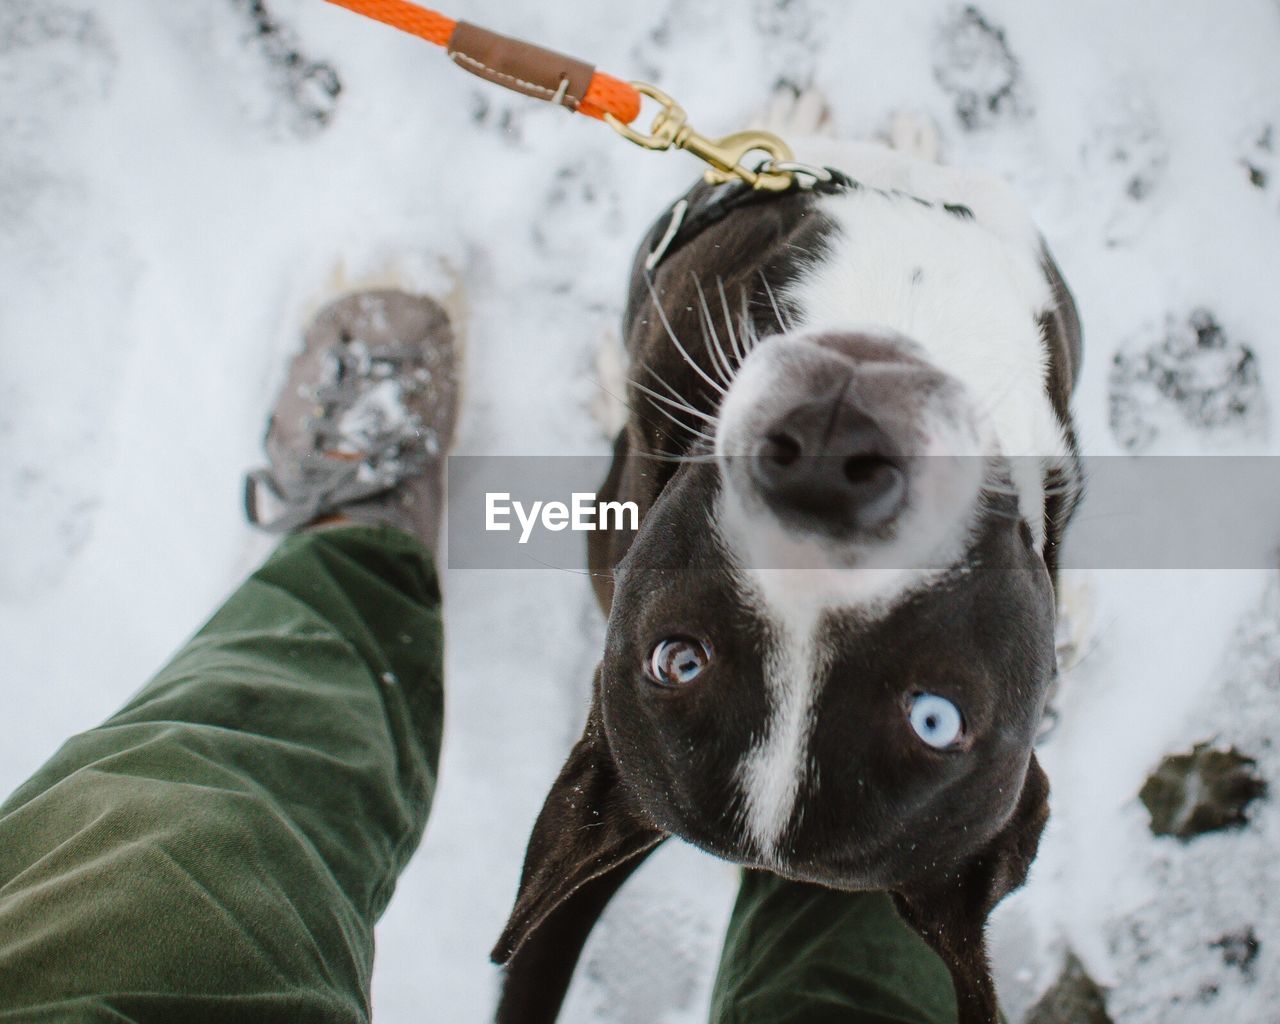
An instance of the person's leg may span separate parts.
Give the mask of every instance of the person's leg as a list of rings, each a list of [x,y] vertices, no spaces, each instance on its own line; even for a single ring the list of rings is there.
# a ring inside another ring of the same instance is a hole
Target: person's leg
[[[269,492],[281,530],[337,519],[288,538],[156,678],[105,724],[72,739],[0,808],[0,1021],[368,1022],[374,926],[422,832],[434,789],[442,720],[440,593],[430,551],[440,520],[443,453],[451,440],[457,402],[452,335],[442,312],[431,301],[388,292],[344,299],[319,315],[276,408],[268,438],[271,471],[254,474],[250,488]]]
[[[956,1004],[951,980],[944,963],[897,914],[886,893],[848,893],[785,880],[766,872],[746,871],[728,929],[712,999],[710,1024],[956,1024]]]
[[[350,527],[290,537],[155,679],[107,723],[72,739],[0,808],[0,1007],[17,1019],[54,1019],[324,1021],[367,1021],[373,926],[422,831],[434,786],[442,716],[440,596],[429,555],[412,537],[389,528]]]

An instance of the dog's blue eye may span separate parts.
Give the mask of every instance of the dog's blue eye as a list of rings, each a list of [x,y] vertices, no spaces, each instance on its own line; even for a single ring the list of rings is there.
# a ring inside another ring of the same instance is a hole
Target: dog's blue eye
[[[944,749],[955,743],[961,736],[963,729],[963,720],[959,710],[950,700],[934,694],[917,694],[912,700],[909,713],[910,724],[918,736],[927,744],[936,749]]]
[[[648,672],[652,680],[665,687],[680,687],[691,683],[698,678],[711,661],[711,651],[708,645],[702,641],[688,637],[673,637],[661,641],[653,648],[648,661]]]

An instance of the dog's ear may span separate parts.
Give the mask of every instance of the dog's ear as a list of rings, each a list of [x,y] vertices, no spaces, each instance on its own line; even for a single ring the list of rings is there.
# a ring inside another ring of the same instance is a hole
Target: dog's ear
[[[507,965],[497,1017],[499,1024],[548,1024],[555,1019],[586,938],[611,897],[637,867],[667,835],[646,820],[623,787],[601,722],[598,671],[597,691],[583,736],[574,748],[548,796],[530,837],[515,908],[491,955],[495,962]]]
[[[1024,883],[1048,816],[1048,779],[1032,754],[1019,800],[1008,822],[983,851],[944,876],[894,894],[899,911],[941,957],[951,973],[956,991],[959,1024],[997,1024],[999,1019],[996,996],[986,950],[985,929],[988,916],[999,901]]]

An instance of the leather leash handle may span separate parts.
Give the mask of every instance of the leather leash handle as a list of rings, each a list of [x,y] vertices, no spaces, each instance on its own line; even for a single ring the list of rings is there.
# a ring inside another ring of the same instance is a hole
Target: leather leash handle
[[[328,2],[389,25],[443,47],[456,65],[482,78],[522,94],[562,105],[571,110],[602,120],[609,116],[629,125],[640,114],[641,94],[631,85],[579,60],[454,19],[404,0],[326,0]]]

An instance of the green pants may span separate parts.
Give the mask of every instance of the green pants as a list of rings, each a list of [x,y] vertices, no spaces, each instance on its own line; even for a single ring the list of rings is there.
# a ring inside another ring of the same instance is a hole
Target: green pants
[[[431,559],[414,539],[390,529],[351,527],[290,537],[153,681],[103,725],[71,739],[0,808],[0,1022],[368,1022],[374,927],[423,831],[435,786],[443,713],[441,599]],[[716,1024],[824,1024],[828,1022],[954,1022],[955,1012],[945,968],[897,918],[885,896],[840,894],[749,873],[727,937],[711,1013]]]

